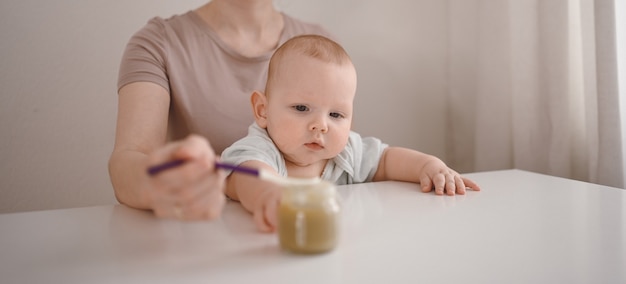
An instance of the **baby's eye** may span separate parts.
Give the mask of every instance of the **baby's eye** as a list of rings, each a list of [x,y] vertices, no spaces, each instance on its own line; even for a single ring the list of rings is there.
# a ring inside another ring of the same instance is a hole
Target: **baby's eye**
[[[341,114],[336,112],[331,112],[330,115],[331,117],[336,118],[342,118],[345,117]]]
[[[292,107],[299,112],[303,112],[308,110],[309,108],[307,106],[303,105],[296,105]]]

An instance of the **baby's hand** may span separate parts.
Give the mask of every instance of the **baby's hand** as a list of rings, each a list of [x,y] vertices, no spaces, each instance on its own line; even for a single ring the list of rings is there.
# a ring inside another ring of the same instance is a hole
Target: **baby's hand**
[[[276,231],[278,222],[277,209],[279,205],[281,198],[282,190],[277,186],[265,188],[264,192],[259,195],[252,212],[254,221],[258,229],[263,232],[268,232],[268,233]]]
[[[467,188],[478,192],[481,188],[473,181],[463,177],[458,173],[447,166],[443,161],[436,159],[427,163],[422,170],[420,180],[421,188],[422,192],[429,192],[434,189],[436,195],[443,195],[445,191],[446,195],[465,194]]]

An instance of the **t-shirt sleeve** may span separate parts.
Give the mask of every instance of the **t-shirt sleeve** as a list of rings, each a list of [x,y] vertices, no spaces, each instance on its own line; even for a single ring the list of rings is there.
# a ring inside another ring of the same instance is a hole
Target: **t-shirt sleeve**
[[[124,86],[130,83],[139,82],[150,82],[155,83],[163,87],[169,92],[169,84],[165,62],[166,62],[167,51],[165,36],[166,38],[166,29],[163,19],[157,17],[152,19],[141,29],[132,36],[127,44],[121,60],[118,77],[118,91]]]

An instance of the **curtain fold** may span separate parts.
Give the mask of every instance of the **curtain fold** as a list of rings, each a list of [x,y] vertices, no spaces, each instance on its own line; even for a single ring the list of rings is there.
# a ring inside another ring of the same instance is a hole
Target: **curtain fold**
[[[614,0],[524,0],[449,0],[449,44],[447,116],[448,138],[446,163],[462,172],[470,172],[514,168],[624,188],[624,156],[620,108],[616,51]]]

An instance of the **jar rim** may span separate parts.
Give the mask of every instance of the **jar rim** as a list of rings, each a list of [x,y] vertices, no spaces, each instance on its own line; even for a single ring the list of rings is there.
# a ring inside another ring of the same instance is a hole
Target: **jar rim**
[[[334,196],[336,192],[336,188],[334,184],[330,182],[324,180],[320,180],[319,182],[311,184],[304,184],[298,185],[294,184],[288,185],[283,186],[283,190],[289,193],[289,194],[302,195],[331,196]]]

